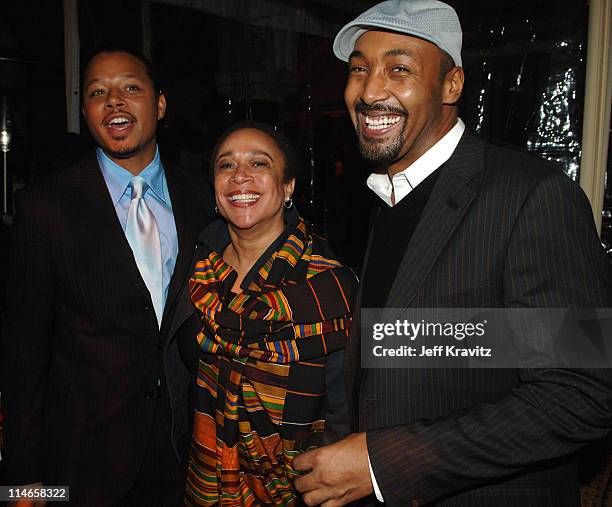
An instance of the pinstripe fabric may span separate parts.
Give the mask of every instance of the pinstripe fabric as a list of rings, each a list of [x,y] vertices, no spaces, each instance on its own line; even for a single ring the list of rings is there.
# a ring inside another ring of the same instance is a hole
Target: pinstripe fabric
[[[181,361],[172,334],[177,327],[174,300],[186,279],[197,234],[209,219],[207,195],[204,181],[166,163],[166,173],[178,235],[179,251],[160,331],[149,297],[118,219],[94,153],[82,163],[38,182],[16,196],[17,210],[7,287],[8,305],[4,319],[0,373],[6,422],[6,452],[3,458],[2,483],[23,484],[43,479],[46,484],[70,484],[71,501],[80,505],[108,505],[120,500],[133,484],[143,460],[153,420],[159,378],[171,410],[172,426],[165,429],[178,454],[189,441],[187,398],[190,374]]]
[[[577,474],[568,456],[585,442],[603,437],[612,425],[612,379],[609,371],[527,370],[374,370],[360,371],[358,426],[367,430],[368,450],[377,481],[388,505],[405,505],[409,499],[453,505],[578,505]],[[596,236],[588,203],[579,188],[555,167],[520,152],[485,143],[467,132],[451,158],[440,170],[439,177],[389,293],[386,307],[587,307],[610,306],[612,299],[606,273],[607,265]],[[353,333],[347,357],[347,385],[353,389],[359,338]],[[353,330],[359,330],[357,310]]]

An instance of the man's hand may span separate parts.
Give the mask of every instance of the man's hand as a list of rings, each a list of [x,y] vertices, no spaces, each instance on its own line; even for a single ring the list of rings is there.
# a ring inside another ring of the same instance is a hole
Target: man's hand
[[[293,464],[295,469],[301,471],[310,471],[306,475],[296,478],[294,484],[297,490],[304,493],[303,500],[308,506],[322,505],[326,507],[341,506],[371,494],[373,490],[368,463],[368,455],[365,433],[356,433],[336,443],[307,452],[297,457]]]

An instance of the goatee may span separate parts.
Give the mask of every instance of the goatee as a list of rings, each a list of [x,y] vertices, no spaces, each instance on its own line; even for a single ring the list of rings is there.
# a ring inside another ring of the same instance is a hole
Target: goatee
[[[362,156],[369,162],[380,165],[390,164],[396,161],[399,157],[405,142],[405,135],[403,130],[397,137],[390,141],[386,141],[369,138],[364,138],[363,134],[358,132],[359,150]]]
[[[406,139],[404,129],[406,126],[407,112],[401,108],[384,104],[374,104],[370,105],[360,101],[355,108],[356,113],[362,113],[366,114],[376,112],[388,113],[395,115],[400,115],[405,117],[404,125],[402,130],[396,138],[391,140],[384,140],[376,138],[370,138],[364,135],[360,130],[359,123],[357,127],[357,133],[360,153],[367,161],[376,164],[390,164],[398,159]]]

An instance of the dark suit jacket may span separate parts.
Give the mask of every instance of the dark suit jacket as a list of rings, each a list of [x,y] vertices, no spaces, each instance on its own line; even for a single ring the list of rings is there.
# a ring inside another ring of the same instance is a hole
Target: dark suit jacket
[[[410,500],[469,506],[543,506],[578,505],[577,468],[567,456],[586,442],[605,436],[612,424],[612,381],[610,370],[422,369],[362,369],[359,376],[359,304],[346,363],[346,378],[350,401],[358,403],[358,428],[367,431],[368,450],[373,470],[387,505],[409,505]],[[400,265],[385,306],[390,308],[411,307],[606,307],[612,305],[605,258],[596,234],[588,201],[580,189],[557,168],[537,158],[503,147],[491,145],[466,132],[451,158],[442,167],[432,193]]]
[[[178,458],[183,458],[190,438],[187,401],[190,373],[181,362],[171,331],[177,294],[186,280],[197,235],[213,214],[206,180],[164,163],[178,236],[179,252],[170,285],[160,331],[150,297],[119,222],[94,153],[88,159],[33,186],[16,196],[16,211],[2,349],[2,402],[5,415],[5,451],[2,483],[17,485],[41,480],[47,485],[71,485],[71,499],[81,505],[102,505],[117,502],[130,488],[142,463],[153,418],[158,378],[165,378],[172,414],[172,442]]]

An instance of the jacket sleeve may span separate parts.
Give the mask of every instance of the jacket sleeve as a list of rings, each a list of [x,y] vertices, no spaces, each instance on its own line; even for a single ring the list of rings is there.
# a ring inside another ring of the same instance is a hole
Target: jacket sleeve
[[[333,433],[338,439],[344,438],[351,433],[351,421],[343,374],[343,366],[344,350],[338,350],[330,354],[327,359],[325,367],[325,374],[327,394],[327,399],[325,422],[326,420],[326,429]]]
[[[461,412],[451,414],[436,420],[367,431],[368,451],[375,476],[387,505],[404,505],[408,498],[426,503],[479,485],[488,480],[502,479],[536,463],[570,454],[588,442],[604,437],[612,426],[612,369],[577,370],[551,369],[519,369],[520,384],[491,403],[483,403]],[[588,201],[578,186],[562,175],[549,175],[538,182],[527,197],[517,218],[509,241],[503,275],[505,307],[565,307],[580,308],[612,306],[607,263],[594,228]]]
[[[0,367],[5,446],[2,464],[2,480],[3,484],[18,485],[33,483],[42,479],[44,411],[46,388],[54,321],[54,270],[49,258],[49,244],[45,234],[49,217],[41,203],[32,193],[18,192],[16,196],[16,214],[12,232],[8,278],[6,288],[6,303],[3,318]]]

